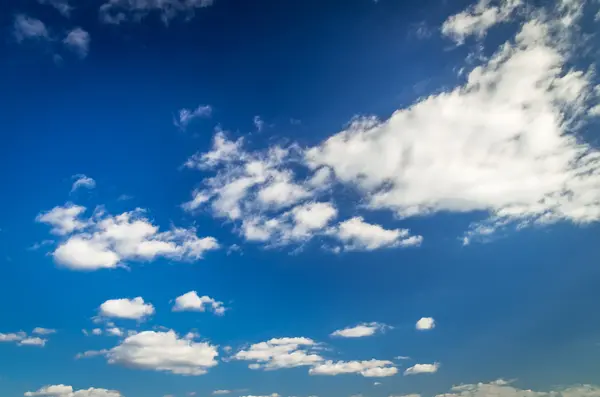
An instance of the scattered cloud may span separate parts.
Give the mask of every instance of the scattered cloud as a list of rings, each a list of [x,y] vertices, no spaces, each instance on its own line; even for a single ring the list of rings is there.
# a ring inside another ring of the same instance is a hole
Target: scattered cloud
[[[254,115],[253,122],[255,127],[258,132],[260,132],[264,129],[265,123],[263,119],[260,116],[256,115],[255,117]]]
[[[174,125],[184,131],[192,121],[199,118],[209,118],[212,114],[212,107],[209,105],[200,105],[194,109],[190,109],[184,108],[179,110],[177,118],[173,120]]]
[[[436,373],[441,365],[439,363],[435,363],[433,364],[416,364],[413,366],[408,368],[404,371],[404,375],[411,375],[427,373]]]
[[[434,319],[430,317],[423,317],[417,321],[415,326],[417,330],[431,330],[431,329],[435,328],[436,324]]]
[[[301,337],[288,337],[284,338],[274,338],[267,341],[254,344],[243,350],[238,351],[232,358],[239,360],[254,361],[248,368],[255,369],[273,370],[284,368],[289,368],[301,366],[311,366],[322,361],[324,359],[313,351],[318,346],[312,339]]]
[[[61,385],[49,385],[43,387],[37,391],[24,393],[24,397],[123,397],[118,391],[99,388],[93,388],[76,390],[71,386],[59,384]]]
[[[28,39],[50,40],[50,35],[45,25],[42,21],[23,14],[19,14],[15,16],[13,24],[13,34],[18,43]]]
[[[33,346],[44,347],[48,340],[40,337],[28,335],[24,331],[20,331],[15,333],[0,333],[0,343],[15,343],[20,346]],[[37,328],[31,333],[41,335],[46,335],[50,333],[45,334],[38,332],[42,329],[48,331],[42,328]]]
[[[207,342],[196,342],[192,340],[179,337],[174,330],[166,331],[145,331],[133,334],[124,339],[120,344],[109,350],[84,352],[78,355],[79,358],[90,357],[101,355],[105,356],[110,364],[116,364],[139,369],[168,372],[179,375],[196,376],[205,374],[209,368],[217,365],[218,348]]]
[[[45,4],[50,5],[60,12],[60,14],[61,14],[66,17],[70,17],[71,12],[73,9],[73,7],[69,5],[69,1],[67,0],[39,0],[37,1],[41,4]]]
[[[231,390],[227,390],[223,389],[224,390],[216,390],[212,392],[212,395],[219,395],[230,394],[231,392]]]
[[[372,360],[356,361],[342,361],[334,362],[330,360],[315,366],[309,370],[309,374],[314,375],[326,375],[333,376],[341,374],[359,374],[365,377],[386,377],[395,375],[398,371],[391,361],[371,359]]]
[[[280,394],[277,393],[273,393],[269,395],[264,395],[256,396],[252,395],[240,396],[243,397],[281,397]]]
[[[359,324],[355,326],[346,328],[339,330],[334,331],[331,335],[335,337],[354,338],[370,336],[374,335],[377,332],[382,332],[386,329],[391,328],[391,327],[381,323],[373,322],[370,323],[365,323]]]
[[[83,174],[77,174],[72,176],[72,179],[74,179],[71,190],[71,193],[79,189],[80,188],[93,189],[96,187],[96,183],[94,179],[87,176]],[[69,35],[74,32],[72,30],[69,34]],[[67,40],[66,38],[65,41]]]
[[[42,335],[48,335],[53,334],[57,332],[55,329],[52,329],[40,327],[35,327],[32,332],[33,334]]]
[[[137,297],[133,299],[116,299],[108,300],[101,304],[99,310],[99,315],[108,318],[115,318],[128,319],[141,320],[154,314],[155,310],[153,305],[149,303],[145,303],[143,297]]]
[[[78,27],[71,30],[64,39],[63,42],[66,46],[77,54],[80,58],[84,58],[89,54],[90,37],[89,33],[81,28]],[[92,184],[90,185],[80,185],[92,188],[96,185],[92,178],[87,178],[87,182]]]
[[[483,397],[487,396],[506,397],[596,397],[600,396],[600,387],[593,385],[586,384],[557,388],[547,391],[539,391],[524,389],[520,389],[514,386],[510,382],[501,379],[487,383],[482,382],[475,384],[464,384],[452,387],[449,392],[435,396],[438,397]]]
[[[32,246],[28,248],[29,250],[34,251],[41,249],[42,247],[50,245],[54,243],[54,240],[48,239],[46,240],[42,240],[41,242],[37,242],[32,245]]]
[[[172,311],[195,311],[204,312],[208,308],[218,315],[223,315],[226,309],[223,305],[223,302],[218,301],[208,296],[199,297],[196,291],[191,291],[176,298]]]
[[[19,345],[28,346],[37,346],[44,347],[47,341],[48,340],[38,337],[26,337],[18,342]]]
[[[523,4],[521,0],[500,0],[499,5],[495,6],[491,5],[489,0],[479,0],[478,3],[470,7],[466,10],[452,16],[445,21],[442,26],[442,34],[449,37],[459,44],[463,43],[466,37],[473,35],[479,38],[483,37],[490,28],[499,23],[508,21],[516,9]]]
[[[130,21],[139,22],[149,14],[153,12],[158,13],[165,24],[166,24],[180,14],[187,19],[193,18],[196,9],[208,7],[213,4],[213,0],[172,0],[150,1],[120,0],[109,0],[101,6],[99,11],[101,22],[112,24],[119,24],[126,21]]]
[[[127,260],[148,261],[161,257],[176,260],[200,260],[205,252],[219,248],[217,241],[212,237],[199,238],[193,228],[187,229],[172,227],[169,231],[162,232],[145,217],[145,210],[139,209],[114,216],[107,214],[102,210],[98,210],[88,219],[81,221],[80,217],[86,208],[68,203],[63,207],[58,206],[48,212],[38,215],[36,220],[53,226],[52,233],[60,235],[69,235],[67,239],[61,242],[53,252],[53,256],[56,263],[73,270],[89,271],[105,268],[115,268]]]
[[[406,247],[413,246],[419,246],[423,240],[422,236],[414,235],[410,235],[409,229],[394,229],[392,230],[384,229],[381,225],[366,223],[362,217],[354,217],[339,224],[336,233],[336,237],[344,243],[344,249],[349,250],[357,250],[370,251],[378,249],[402,246]]]

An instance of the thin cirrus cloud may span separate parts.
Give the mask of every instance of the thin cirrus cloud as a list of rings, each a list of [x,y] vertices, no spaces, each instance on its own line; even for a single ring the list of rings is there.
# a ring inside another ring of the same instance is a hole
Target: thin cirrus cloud
[[[39,4],[49,5],[55,8],[59,13],[65,17],[70,17],[73,9],[74,8],[70,5],[68,0],[38,0]]]
[[[186,129],[190,123],[197,119],[204,118],[209,118],[212,114],[213,108],[209,105],[199,105],[194,109],[190,109],[186,108],[180,109],[176,117],[173,121],[174,125],[182,130]]]
[[[226,310],[222,302],[216,300],[208,296],[199,297],[196,291],[191,291],[176,298],[172,310],[177,312],[186,311],[193,311],[202,312],[210,310],[217,315],[223,315]]]
[[[382,332],[392,327],[387,325],[375,322],[369,323],[362,323],[355,326],[349,327],[332,332],[330,336],[334,337],[351,338],[357,338],[371,336],[378,332]]]
[[[92,189],[96,188],[96,183],[94,179],[83,174],[77,174],[72,177],[74,181],[71,188],[71,193],[81,188]]]
[[[119,24],[130,21],[139,22],[149,14],[154,13],[158,14],[164,23],[167,24],[176,17],[183,16],[186,20],[194,16],[196,10],[211,6],[214,0],[175,0],[149,1],[113,0],[109,0],[100,7],[99,12],[100,20],[105,23],[112,24]]]

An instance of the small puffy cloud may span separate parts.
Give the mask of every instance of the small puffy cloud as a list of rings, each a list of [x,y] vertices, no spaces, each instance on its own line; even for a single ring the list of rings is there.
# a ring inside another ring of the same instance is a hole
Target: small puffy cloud
[[[111,327],[106,329],[106,334],[107,334],[111,336],[115,336],[120,337],[124,335],[124,331],[117,327]]]
[[[371,336],[378,332],[384,331],[386,328],[390,328],[389,326],[375,322],[369,323],[363,323],[352,327],[348,327],[343,329],[334,331],[331,335],[335,337],[354,338],[362,337]]]
[[[41,4],[45,4],[53,6],[54,8],[60,12],[63,16],[68,17],[69,17],[73,7],[69,5],[69,1],[67,0],[39,0],[37,1]]]
[[[384,229],[382,226],[365,222],[362,217],[354,217],[339,224],[335,233],[336,237],[343,242],[345,250],[358,250],[369,251],[384,248],[402,246],[406,247],[411,246],[419,246],[423,240],[421,236],[415,235],[410,235],[409,229]]]
[[[435,397],[484,397],[488,396],[505,397],[596,397],[600,396],[600,386],[586,384],[567,387],[559,387],[546,391],[538,391],[518,388],[514,386],[510,382],[501,379],[487,383],[482,382],[475,384],[464,384],[452,387],[449,391]]]
[[[126,21],[130,21],[139,22],[147,15],[154,12],[159,14],[165,25],[180,14],[189,20],[192,17],[197,9],[208,7],[212,5],[214,0],[172,0],[150,1],[118,0],[109,0],[101,6],[99,12],[101,22],[112,24],[119,24]]]
[[[48,224],[52,226],[51,233],[58,235],[66,235],[83,228],[86,226],[86,223],[78,218],[85,211],[85,207],[79,206],[68,202],[65,206],[56,206],[51,210],[40,214],[36,217],[36,221],[39,222]]]
[[[195,376],[205,374],[209,368],[217,365],[216,358],[218,354],[217,347],[207,342],[197,342],[180,337],[172,330],[162,332],[154,331],[144,331],[127,337],[117,346],[109,350],[105,354],[110,364],[117,364],[140,369],[169,372],[174,374]]]
[[[212,392],[212,395],[221,395],[230,394],[231,392],[231,390],[222,389],[220,390],[216,390]]]
[[[21,14],[15,16],[13,24],[13,35],[18,42],[21,42],[27,39],[35,39],[50,40],[50,35],[45,24],[40,20]]]
[[[83,174],[78,174],[71,177],[74,181],[72,185],[71,192],[73,192],[79,188],[83,188],[92,189],[96,187],[96,183],[94,179],[87,176]],[[73,32],[72,30],[71,33]]]
[[[62,207],[59,206],[38,216],[36,220],[53,226],[52,233],[69,236],[57,246],[53,253],[54,260],[58,264],[73,270],[90,271],[106,268],[115,268],[127,260],[148,261],[161,257],[176,260],[197,260],[203,257],[204,252],[219,248],[217,241],[212,237],[199,238],[194,228],[185,229],[173,227],[169,230],[162,232],[144,216],[145,210],[139,209],[114,216],[98,211],[89,219],[81,220],[79,216],[85,211],[85,207],[78,206],[69,203]]]
[[[265,395],[261,395],[257,396],[253,395],[249,395],[241,396],[242,397],[281,397],[280,394],[276,393],[271,393],[273,394]]]
[[[63,40],[63,44],[76,53],[80,58],[84,58],[88,55],[90,42],[90,37],[89,33],[81,28],[78,27],[71,30]],[[90,178],[86,177],[91,185],[92,186],[88,185],[85,187],[92,188],[95,186],[95,182]]]
[[[438,363],[434,363],[432,364],[416,364],[413,366],[408,368],[404,371],[404,375],[412,375],[428,373],[436,373],[441,365]]]
[[[190,123],[195,119],[202,118],[209,118],[212,114],[212,107],[209,105],[200,105],[194,109],[190,109],[184,108],[179,110],[177,118],[173,122],[175,126],[183,130],[185,130]]]
[[[35,327],[32,332],[33,334],[42,335],[48,335],[56,333],[56,330],[54,329],[45,328],[41,327]]]
[[[48,340],[38,337],[27,337],[23,339],[21,339],[18,343],[19,345],[28,346],[35,346],[44,347],[47,341]]]
[[[435,320],[431,317],[423,317],[417,321],[415,326],[417,330],[429,330],[434,329],[436,325]]]
[[[17,342],[23,339],[27,336],[26,333],[21,331],[22,332],[12,333],[0,333],[0,343],[3,342]]]
[[[24,397],[123,397],[121,393],[115,390],[110,390],[99,388],[93,388],[76,390],[71,386],[59,384],[61,385],[49,385],[43,387],[37,391],[24,393]]]
[[[208,296],[199,297],[196,291],[191,291],[180,296],[175,299],[175,303],[172,310],[175,311],[195,311],[204,312],[208,308],[218,315],[223,315],[226,309],[223,305],[223,302],[218,301]]]
[[[495,25],[502,22],[508,21],[516,9],[523,4],[521,0],[500,0],[498,5],[492,5],[489,0],[479,0],[478,3],[459,13],[451,16],[442,24],[442,34],[449,37],[459,44],[463,43],[466,37],[473,35],[479,38],[483,37],[490,28]]]
[[[391,361],[371,359],[372,360],[356,361],[342,361],[334,362],[330,360],[315,366],[309,370],[309,374],[314,375],[324,375],[333,376],[341,374],[359,374],[365,377],[386,377],[395,375],[398,371]]]
[[[323,361],[322,357],[314,352],[317,344],[311,339],[303,337],[286,337],[284,338],[273,338],[268,341],[252,344],[249,348],[238,351],[232,358],[239,360],[254,361],[248,368],[255,369],[273,370],[284,368],[290,368],[302,366],[311,366]]]
[[[137,297],[133,299],[122,298],[124,299],[116,299],[108,300],[101,304],[99,310],[100,316],[110,318],[117,318],[141,320],[154,314],[155,310],[153,305],[149,303],[145,303],[143,297]]]

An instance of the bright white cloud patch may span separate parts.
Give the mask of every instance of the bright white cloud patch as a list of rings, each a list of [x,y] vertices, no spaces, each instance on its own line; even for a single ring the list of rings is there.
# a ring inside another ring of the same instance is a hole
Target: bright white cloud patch
[[[256,343],[247,348],[236,353],[233,358],[239,360],[252,361],[255,363],[248,366],[252,369],[259,369],[272,370],[284,368],[289,368],[301,366],[311,366],[322,361],[324,359],[313,351],[317,345],[312,339],[301,337],[296,337],[288,338],[275,338],[265,342]]]
[[[216,358],[218,354],[217,347],[207,342],[199,342],[179,337],[173,330],[163,332],[151,331],[144,331],[127,337],[117,346],[104,353],[111,364],[117,364],[140,369],[170,372],[174,374],[195,376],[205,374],[209,368],[217,365]]]
[[[21,42],[27,39],[37,39],[48,40],[50,39],[50,35],[44,23],[40,20],[21,14],[15,16],[13,24],[13,35],[18,42]]]
[[[434,319],[430,317],[424,317],[420,319],[419,319],[416,324],[415,326],[417,330],[430,330],[434,328],[436,324]]]
[[[373,360],[355,361],[337,361],[339,362],[327,361],[314,367],[309,370],[310,375],[326,375],[333,376],[341,374],[359,374],[365,377],[386,377],[395,375],[398,371],[391,361],[371,359]]]
[[[465,85],[422,99],[408,108],[399,109],[386,120],[364,117],[355,119],[349,127],[305,152],[308,164],[314,168],[326,166],[332,169],[338,181],[355,188],[364,195],[368,208],[392,210],[399,218],[442,212],[460,213],[482,211],[489,213],[489,220],[475,226],[466,234],[466,242],[510,225],[546,224],[562,220],[578,223],[594,222],[600,219],[600,153],[573,135],[586,117],[592,88],[591,72],[571,68],[571,41],[577,37],[575,23],[565,24],[564,18],[574,21],[578,16],[570,7],[541,13],[535,13],[521,27],[514,39],[505,43],[491,57],[467,74]]]
[[[384,330],[389,327],[389,326],[375,322],[370,323],[365,323],[359,324],[355,326],[346,328],[339,330],[334,331],[331,335],[335,337],[354,338],[370,336],[374,335],[376,332],[380,332]]]
[[[15,333],[0,333],[0,343],[14,343],[20,346],[31,346],[44,347],[48,340],[37,336],[29,335],[26,332],[20,331]],[[47,330],[43,328],[34,328],[33,334],[46,335],[54,332],[47,332],[52,330]],[[41,333],[40,330],[43,330],[47,333]]]
[[[145,318],[154,314],[155,310],[153,305],[149,303],[145,303],[143,297],[137,297],[133,299],[118,299],[108,300],[101,304],[99,310],[99,314],[104,317],[113,318],[131,319],[140,320]]]
[[[93,388],[76,390],[71,386],[64,385],[51,385],[45,386],[38,390],[33,392],[28,392],[24,393],[24,397],[123,397],[120,392],[114,390],[110,390],[99,388]]]
[[[88,55],[90,42],[90,37],[89,33],[81,28],[78,27],[71,30],[66,36],[63,41],[66,46],[77,54],[82,58],[84,58]],[[91,187],[94,187],[93,179],[89,178],[93,184]]]
[[[422,236],[411,236],[409,230],[405,229],[398,229],[388,230],[379,225],[366,223],[361,217],[354,217],[339,224],[336,233],[336,237],[343,242],[345,250],[363,250],[368,251],[383,248],[402,246],[419,246],[423,240]]]
[[[434,363],[432,364],[416,364],[413,366],[408,368],[404,371],[404,375],[414,375],[419,374],[436,373],[441,365],[438,363]]]
[[[98,211],[91,217],[82,221],[80,217],[85,211],[85,207],[74,205],[69,203],[63,207],[56,207],[50,211],[39,215],[36,220],[53,226],[52,232],[61,235],[69,235],[67,239],[59,244],[53,253],[54,260],[58,264],[73,270],[91,271],[103,268],[114,268],[126,261],[150,261],[160,257],[176,260],[200,260],[206,251],[217,249],[219,245],[213,237],[198,238],[194,228],[186,229],[172,227],[169,231],[160,232],[158,226],[153,225],[149,219],[145,217],[145,210],[139,209],[114,216]]]
[[[187,19],[193,17],[196,9],[207,7],[213,5],[213,0],[172,0],[150,1],[122,0],[109,0],[100,7],[100,18],[104,23],[119,24],[125,21],[133,21],[138,22],[150,13],[155,12],[160,15],[163,22],[167,23],[179,15],[183,16]]]
[[[173,311],[196,311],[203,312],[208,309],[213,311],[216,315],[223,315],[226,309],[223,305],[223,302],[218,301],[208,296],[199,297],[196,291],[191,291],[180,296],[175,299],[175,303],[173,307]]]
[[[42,335],[48,335],[56,333],[56,330],[54,329],[45,328],[41,327],[35,327],[32,332],[33,334]]]
[[[194,109],[190,109],[184,108],[179,110],[177,118],[174,121],[174,125],[184,131],[187,127],[194,119],[211,117],[212,111],[212,107],[209,105],[200,105]]]
[[[499,23],[507,21],[518,7],[522,5],[522,0],[503,0],[497,1],[498,5],[494,5],[488,0],[479,0],[478,3],[472,6],[466,10],[452,16],[445,21],[442,26],[442,33],[451,38],[459,44],[462,44],[466,37],[473,35],[480,38],[493,26]]]

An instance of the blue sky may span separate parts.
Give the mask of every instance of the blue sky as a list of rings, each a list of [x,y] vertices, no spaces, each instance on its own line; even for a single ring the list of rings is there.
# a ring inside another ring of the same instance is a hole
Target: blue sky
[[[0,386],[2,396],[88,397],[243,396],[300,397],[477,396],[599,397],[600,326],[597,255],[600,213],[600,153],[597,148],[600,87],[597,75],[599,3],[591,0],[528,2],[518,0],[401,2],[396,0],[329,2],[194,0],[137,1],[14,0],[1,5],[0,78],[1,183],[0,252]]]

